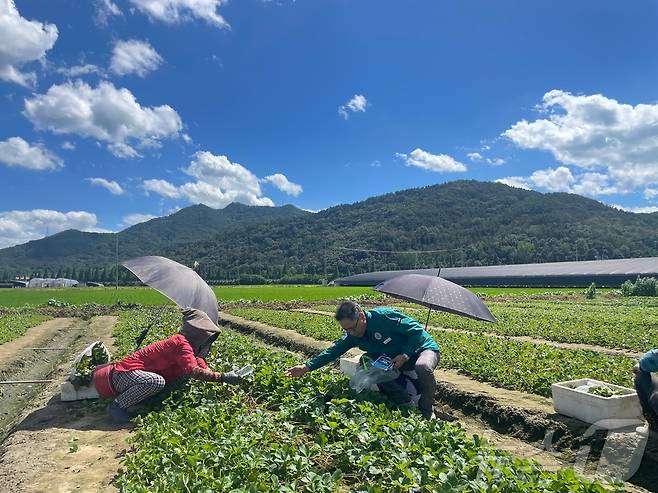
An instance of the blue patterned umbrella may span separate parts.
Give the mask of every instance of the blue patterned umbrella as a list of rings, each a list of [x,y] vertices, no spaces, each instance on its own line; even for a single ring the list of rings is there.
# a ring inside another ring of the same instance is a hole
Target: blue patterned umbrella
[[[435,310],[442,311],[471,318],[482,321],[496,322],[495,318],[483,302],[478,297],[468,290],[448,280],[438,277],[416,274],[408,274],[394,277],[377,285],[374,289],[401,299],[419,304]]]

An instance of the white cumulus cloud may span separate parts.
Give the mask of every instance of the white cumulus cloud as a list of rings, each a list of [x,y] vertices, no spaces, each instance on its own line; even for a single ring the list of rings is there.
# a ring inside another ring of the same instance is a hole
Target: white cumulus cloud
[[[90,184],[104,188],[114,195],[121,195],[125,194],[125,190],[115,181],[111,181],[103,178],[95,177],[85,178]]]
[[[531,190],[531,186],[527,182],[525,178],[521,176],[511,176],[495,180],[496,183],[500,183],[511,187],[523,189],[527,190]]]
[[[169,106],[145,107],[140,105],[133,94],[127,89],[118,89],[110,82],[101,82],[94,88],[81,80],[51,86],[46,94],[38,94],[26,100],[23,114],[40,130],[49,130],[57,134],[73,134],[107,143],[109,150],[118,157],[126,158],[140,156],[132,146],[157,141],[166,138],[177,138],[181,134],[182,122],[177,112]]]
[[[273,200],[263,196],[259,178],[245,167],[240,164],[231,162],[226,156],[213,154],[206,151],[201,151],[196,153],[189,167],[183,171],[197,180],[177,186],[165,180],[159,179],[152,179],[143,181],[143,188],[148,192],[152,192],[169,198],[184,199],[193,204],[201,203],[216,208],[222,208],[234,201],[249,205],[274,206]]]
[[[477,152],[471,152],[467,154],[468,159],[473,162],[480,162],[484,161],[491,165],[498,166],[506,163],[505,159],[501,158],[492,158],[484,157],[481,153]]]
[[[302,193],[303,189],[301,185],[291,182],[288,179],[284,174],[278,173],[264,177],[263,181],[273,184],[277,188],[287,194],[296,197],[301,193]]]
[[[58,37],[58,28],[53,24],[49,24],[23,18],[19,13],[13,0],[0,0],[0,79],[29,87],[33,86],[36,82],[36,74],[32,72],[21,72],[22,66],[35,61],[44,61],[46,52],[53,47]]]
[[[519,188],[532,189],[551,192],[565,192],[594,197],[602,195],[609,195],[613,194],[624,193],[624,190],[620,190],[610,182],[610,177],[604,174],[595,172],[588,172],[577,174],[573,174],[569,168],[562,166],[555,168],[549,168],[535,171],[528,177],[517,176],[507,177],[495,181]]]
[[[227,0],[130,0],[133,5],[151,19],[171,24],[198,19],[203,20],[214,26],[222,28],[229,28],[229,24],[225,20],[218,12],[219,7],[227,3]]]
[[[162,57],[158,53],[148,42],[131,39],[133,40],[119,41],[115,44],[110,65],[110,70],[114,73],[121,76],[134,73],[141,77],[145,77],[148,73],[157,69],[163,61]]]
[[[647,206],[629,207],[613,204],[611,204],[611,208],[612,207],[628,212],[637,213],[653,213],[658,212],[658,207],[654,206]]]
[[[61,159],[41,145],[32,145],[20,137],[12,137],[4,141],[0,141],[0,163],[13,167],[20,167],[32,170],[42,171],[43,170],[54,170],[63,167],[63,163]]]
[[[133,225],[145,222],[158,217],[158,216],[150,214],[138,213],[134,213],[123,216],[121,225],[125,227],[133,226]]]
[[[570,170],[565,167],[559,167],[555,169],[536,170],[529,179],[536,187],[543,188],[551,192],[569,192],[575,180]]]
[[[365,96],[358,94],[356,94],[346,103],[340,106],[338,110],[339,115],[345,119],[348,119],[350,113],[365,112],[368,105],[368,102]]]
[[[467,170],[465,165],[448,155],[443,154],[435,155],[418,148],[409,154],[397,153],[396,156],[404,160],[407,166],[413,166],[432,171],[441,172],[463,172]]]
[[[658,197],[658,189],[652,188],[646,188],[644,191],[644,197],[649,200],[654,199],[657,195]]]
[[[521,148],[549,151],[559,163],[589,170],[600,170],[611,179],[613,188],[629,191],[658,182],[658,104],[624,104],[600,94],[590,95],[576,95],[560,90],[553,90],[545,94],[539,109],[548,116],[533,121],[521,120],[512,126],[502,134]]]
[[[150,179],[143,182],[143,187],[146,192],[153,192],[162,196],[170,198],[180,198],[181,196],[178,188],[165,180],[159,179]]]
[[[109,21],[112,17],[119,17],[123,16],[123,13],[117,5],[111,0],[96,0],[95,5],[96,11],[94,16],[94,20],[97,25],[104,27],[108,25]]]
[[[96,227],[97,219],[95,214],[84,211],[61,212],[52,210],[38,209],[34,210],[20,211],[19,210],[0,212],[0,249],[24,243],[69,229],[75,229],[85,231],[101,231]]]
[[[94,74],[103,75],[104,71],[99,67],[93,64],[83,64],[69,67],[63,67],[57,68],[56,72],[70,78],[74,78],[79,77],[83,75]]]

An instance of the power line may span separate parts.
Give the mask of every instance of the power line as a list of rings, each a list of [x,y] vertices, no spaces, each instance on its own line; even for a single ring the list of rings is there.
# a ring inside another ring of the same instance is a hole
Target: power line
[[[343,250],[360,252],[375,253],[407,253],[411,254],[420,253],[437,253],[453,251],[460,251],[464,249],[458,248],[449,249],[433,250],[421,250],[401,251],[385,250],[365,249],[342,247],[335,247],[336,249]]]

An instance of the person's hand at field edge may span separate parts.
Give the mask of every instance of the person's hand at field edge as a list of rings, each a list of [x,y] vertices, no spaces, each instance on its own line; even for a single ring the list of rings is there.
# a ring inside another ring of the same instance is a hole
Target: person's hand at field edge
[[[301,377],[311,369],[306,365],[304,364],[305,365],[300,365],[293,367],[290,368],[286,370],[285,375],[288,377]]]
[[[241,384],[244,380],[243,378],[238,375],[235,371],[231,371],[229,372],[223,373],[221,377],[221,382],[225,383],[229,385],[237,385]]]
[[[409,356],[403,353],[402,353],[393,358],[392,360],[394,368],[398,369],[402,366],[409,360]]]

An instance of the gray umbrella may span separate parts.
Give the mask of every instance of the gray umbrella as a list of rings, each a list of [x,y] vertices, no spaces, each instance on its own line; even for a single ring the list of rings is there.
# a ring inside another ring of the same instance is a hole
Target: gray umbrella
[[[121,262],[122,264],[140,279],[144,283],[157,290],[183,308],[190,307],[204,311],[215,324],[217,324],[219,315],[218,304],[215,294],[205,281],[193,270],[170,259],[158,256],[145,256]]]
[[[415,274],[408,274],[395,277],[377,285],[374,289],[398,298],[420,304],[434,310],[443,311],[483,321],[496,322],[495,318],[481,300],[470,291],[448,280],[438,277]]]

